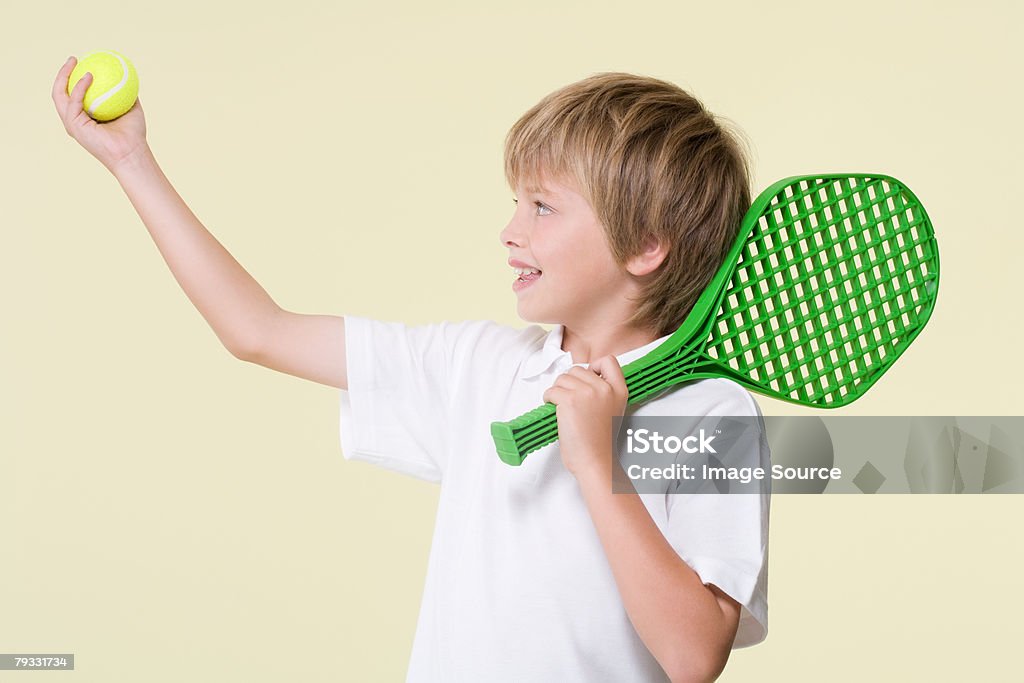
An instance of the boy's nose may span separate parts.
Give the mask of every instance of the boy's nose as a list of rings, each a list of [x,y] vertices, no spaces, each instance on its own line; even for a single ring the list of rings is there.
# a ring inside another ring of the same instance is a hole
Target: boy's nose
[[[515,230],[513,225],[514,221],[510,221],[499,234],[499,239],[502,245],[506,247],[522,247],[523,245],[522,235]]]

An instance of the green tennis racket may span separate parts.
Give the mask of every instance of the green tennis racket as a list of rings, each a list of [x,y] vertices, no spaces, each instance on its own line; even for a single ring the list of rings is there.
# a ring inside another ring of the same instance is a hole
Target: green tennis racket
[[[939,270],[938,250],[930,220],[918,199],[898,179],[876,174],[794,176],[774,183],[757,197],[746,214],[733,247],[679,329],[656,349],[623,367],[630,405],[647,401],[674,384],[711,377],[726,377],[756,392],[801,405],[831,408],[847,405],[865,393],[899,357],[926,324],[936,301]],[[555,404],[547,403],[510,421],[492,423],[491,432],[501,460],[519,466],[528,454],[558,440]]]

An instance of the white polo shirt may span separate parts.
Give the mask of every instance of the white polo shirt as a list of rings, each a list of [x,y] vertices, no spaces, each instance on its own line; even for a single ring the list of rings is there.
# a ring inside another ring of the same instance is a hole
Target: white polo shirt
[[[542,404],[544,390],[573,365],[571,354],[561,349],[562,325],[548,332],[536,324],[520,330],[483,320],[416,326],[345,316],[345,334],[349,389],[341,391],[340,430],[343,455],[441,484],[440,499],[407,682],[663,681],[668,679],[633,628],[575,478],[563,467],[557,442],[530,454],[519,468],[500,462],[490,432],[491,421],[506,421]],[[706,584],[713,583],[743,605],[734,649],[762,642],[767,630],[768,495],[642,494],[641,499],[669,543]],[[761,415],[748,391],[723,378],[689,382],[640,406],[627,406],[626,415]],[[748,463],[771,471],[767,444],[762,437]],[[655,348],[665,337],[616,357],[623,366]]]

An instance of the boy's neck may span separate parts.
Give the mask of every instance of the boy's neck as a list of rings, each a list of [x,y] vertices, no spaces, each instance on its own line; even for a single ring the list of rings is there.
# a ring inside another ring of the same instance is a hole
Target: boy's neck
[[[589,334],[574,331],[563,325],[562,350],[570,353],[574,363],[591,363],[598,358],[608,355],[617,356],[625,352],[639,348],[658,338],[655,334],[648,330],[631,327],[604,327]]]

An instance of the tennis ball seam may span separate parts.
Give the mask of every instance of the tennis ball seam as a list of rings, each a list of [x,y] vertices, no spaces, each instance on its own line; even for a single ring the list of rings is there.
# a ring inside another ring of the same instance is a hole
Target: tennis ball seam
[[[88,113],[92,116],[102,104],[115,95],[126,86],[129,76],[129,70],[127,65],[122,57],[116,53],[109,51],[94,51],[84,56],[83,61],[92,55],[105,54],[110,55],[117,59],[121,66],[122,74],[121,81],[101,95],[92,100]]]

